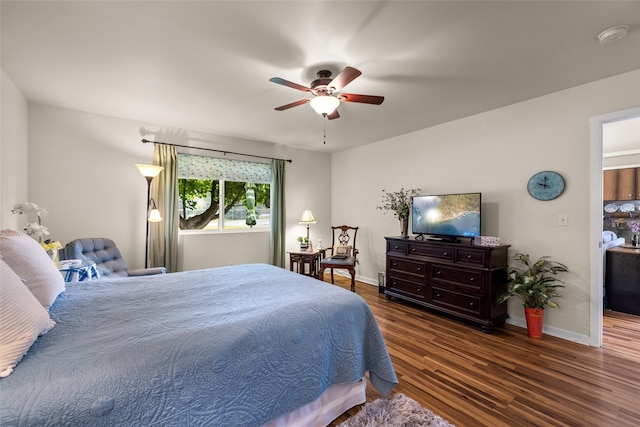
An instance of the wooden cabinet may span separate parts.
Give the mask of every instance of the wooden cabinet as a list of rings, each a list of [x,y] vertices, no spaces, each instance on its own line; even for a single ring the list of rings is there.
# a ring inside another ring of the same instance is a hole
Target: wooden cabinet
[[[635,168],[613,169],[603,171],[603,200],[640,200],[640,167]]]
[[[606,251],[605,294],[608,309],[612,310],[636,315],[640,315],[640,269],[640,248],[633,248],[624,246],[626,247],[620,247],[611,248]]]
[[[387,277],[385,291],[387,298],[394,297],[416,303],[438,311],[459,317],[480,324],[484,332],[489,332],[508,318],[506,302],[496,306],[495,301],[506,289],[508,254],[508,245],[493,247],[473,246],[467,243],[449,243],[437,241],[404,239],[399,237],[387,237],[386,266]]]
[[[619,169],[610,169],[603,171],[603,200],[608,201],[617,200],[618,177],[618,173]]]

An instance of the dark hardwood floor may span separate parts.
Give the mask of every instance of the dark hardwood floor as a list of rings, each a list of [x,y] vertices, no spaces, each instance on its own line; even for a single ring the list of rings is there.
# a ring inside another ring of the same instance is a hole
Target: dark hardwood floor
[[[636,427],[640,425],[640,317],[607,311],[604,318],[604,343],[602,348],[594,348],[545,335],[541,340],[528,339],[525,329],[510,325],[500,327],[492,334],[483,334],[479,327],[440,315],[417,306],[394,299],[389,302],[374,286],[358,283],[356,292],[367,301],[375,315],[388,347],[399,381],[392,393],[403,393],[457,426],[623,426]],[[337,425],[359,411],[362,406],[358,406],[345,413],[331,425]],[[369,383],[367,390],[367,402],[381,397]],[[336,284],[349,290],[349,280],[336,276]]]

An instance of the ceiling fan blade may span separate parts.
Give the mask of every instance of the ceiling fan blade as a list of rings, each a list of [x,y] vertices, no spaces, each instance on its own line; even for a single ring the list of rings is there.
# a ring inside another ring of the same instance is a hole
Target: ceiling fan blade
[[[345,86],[363,73],[352,67],[346,66],[327,86],[334,89],[334,91],[338,92]]]
[[[331,114],[327,115],[327,119],[331,120],[339,118],[340,116],[337,109],[335,109]]]
[[[311,89],[307,87],[283,79],[278,77],[275,77],[268,80],[274,83],[280,84],[291,88],[305,92],[311,92]]]
[[[364,95],[357,94],[341,93],[338,97],[340,101],[362,103],[380,105],[384,101],[384,97],[380,96]]]
[[[275,108],[275,110],[279,111],[283,111],[288,109],[294,107],[305,104],[310,102],[310,99],[303,99],[298,101]]]

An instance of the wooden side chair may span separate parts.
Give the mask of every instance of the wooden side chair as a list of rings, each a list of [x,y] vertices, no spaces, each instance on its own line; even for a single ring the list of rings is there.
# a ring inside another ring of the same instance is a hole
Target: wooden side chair
[[[356,238],[359,227],[354,227],[345,225],[339,226],[332,226],[332,246],[322,250],[325,254],[320,263],[319,276],[319,280],[324,280],[324,272],[328,267],[331,271],[331,283],[334,283],[334,269],[344,269],[348,270],[351,276],[351,291],[355,293],[355,268],[357,261],[358,250],[356,248]],[[326,257],[326,251],[331,251],[331,255]]]

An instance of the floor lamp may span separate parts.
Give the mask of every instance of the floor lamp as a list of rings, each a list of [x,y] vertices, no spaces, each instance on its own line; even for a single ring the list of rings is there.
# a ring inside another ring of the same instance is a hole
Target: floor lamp
[[[154,200],[150,196],[150,188],[152,180],[165,168],[156,165],[136,164],[136,166],[147,181],[147,197],[145,211],[146,234],[145,253],[145,268],[148,268],[149,235],[150,227],[149,222],[158,222],[162,220]]]

